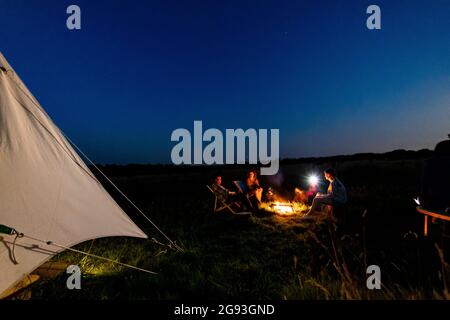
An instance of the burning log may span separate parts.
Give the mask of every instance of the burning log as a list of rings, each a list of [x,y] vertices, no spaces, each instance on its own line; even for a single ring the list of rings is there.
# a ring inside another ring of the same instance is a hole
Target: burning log
[[[293,207],[294,206],[290,203],[285,203],[275,202],[271,204],[272,209],[276,212],[282,215],[288,215],[293,214],[295,213]]]
[[[262,203],[260,208],[267,211],[275,213],[281,216],[288,216],[300,214],[307,211],[310,207],[300,202],[288,202],[277,200],[279,201],[266,202]]]

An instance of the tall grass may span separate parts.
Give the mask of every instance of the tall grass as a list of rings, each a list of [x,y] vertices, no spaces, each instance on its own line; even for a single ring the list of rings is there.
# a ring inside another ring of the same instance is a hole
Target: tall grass
[[[315,221],[306,221],[297,216],[282,217],[263,213],[248,218],[235,216],[225,213],[212,214],[212,198],[204,183],[208,182],[203,172],[180,175],[165,174],[148,176],[118,177],[115,182],[172,238],[185,249],[181,253],[151,241],[121,238],[100,239],[78,245],[78,249],[157,272],[157,276],[144,274],[113,264],[66,251],[52,259],[80,266],[83,273],[82,290],[66,290],[67,275],[39,282],[14,298],[33,299],[280,299],[449,299],[449,273],[447,240],[442,235],[441,224],[431,225],[429,238],[424,238],[420,233],[421,227],[411,199],[416,196],[414,187],[419,165],[410,161],[367,161],[335,164],[348,188],[350,200],[342,216],[336,215],[337,221],[322,218]],[[297,184],[298,178],[313,170],[321,171],[322,167],[307,163],[302,166],[294,165],[284,168],[285,190]],[[380,265],[382,290],[368,290],[366,268],[373,264]],[[149,236],[164,244],[164,240],[123,202],[112,190],[114,197]],[[243,176],[244,172],[235,169],[223,173],[227,182]],[[184,192],[174,195],[174,186]]]

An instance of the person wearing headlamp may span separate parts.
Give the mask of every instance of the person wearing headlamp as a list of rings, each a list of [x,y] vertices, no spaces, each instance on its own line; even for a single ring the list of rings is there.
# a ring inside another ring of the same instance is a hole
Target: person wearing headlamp
[[[345,204],[347,201],[347,193],[346,189],[344,185],[336,176],[336,172],[333,168],[329,168],[324,171],[325,178],[329,183],[327,194],[317,193],[313,201],[310,210],[305,215],[309,215],[313,213],[322,211],[322,206],[328,205],[335,206]]]

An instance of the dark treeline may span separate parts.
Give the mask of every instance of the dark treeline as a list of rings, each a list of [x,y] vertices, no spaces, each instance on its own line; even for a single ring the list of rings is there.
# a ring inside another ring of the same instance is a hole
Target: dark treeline
[[[200,173],[207,173],[220,171],[225,165],[183,165],[179,166],[171,164],[132,164],[122,165],[112,164],[100,165],[97,166],[108,176],[131,176],[140,175],[167,174]],[[361,153],[350,155],[341,155],[326,157],[287,158],[280,161],[281,165],[309,163],[330,163],[350,161],[385,160],[408,160],[423,159],[433,156],[433,151],[426,149],[416,151],[400,149],[384,153]],[[232,168],[237,169],[247,169],[254,168],[256,165],[226,165],[228,169]],[[97,175],[96,169],[90,166],[88,167]]]

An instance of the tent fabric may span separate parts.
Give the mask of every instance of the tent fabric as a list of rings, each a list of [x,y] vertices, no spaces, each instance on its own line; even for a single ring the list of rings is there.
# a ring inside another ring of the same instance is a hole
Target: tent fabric
[[[6,71],[0,69],[0,224],[6,225],[37,239],[50,240],[57,244],[68,247],[90,239],[114,236],[124,236],[147,238],[146,234],[138,228],[104,189],[64,137],[62,133],[52,121],[0,52],[0,64]],[[14,236],[0,234],[0,293],[12,286],[62,249],[26,238],[18,238],[14,250],[17,265],[12,255]]]

